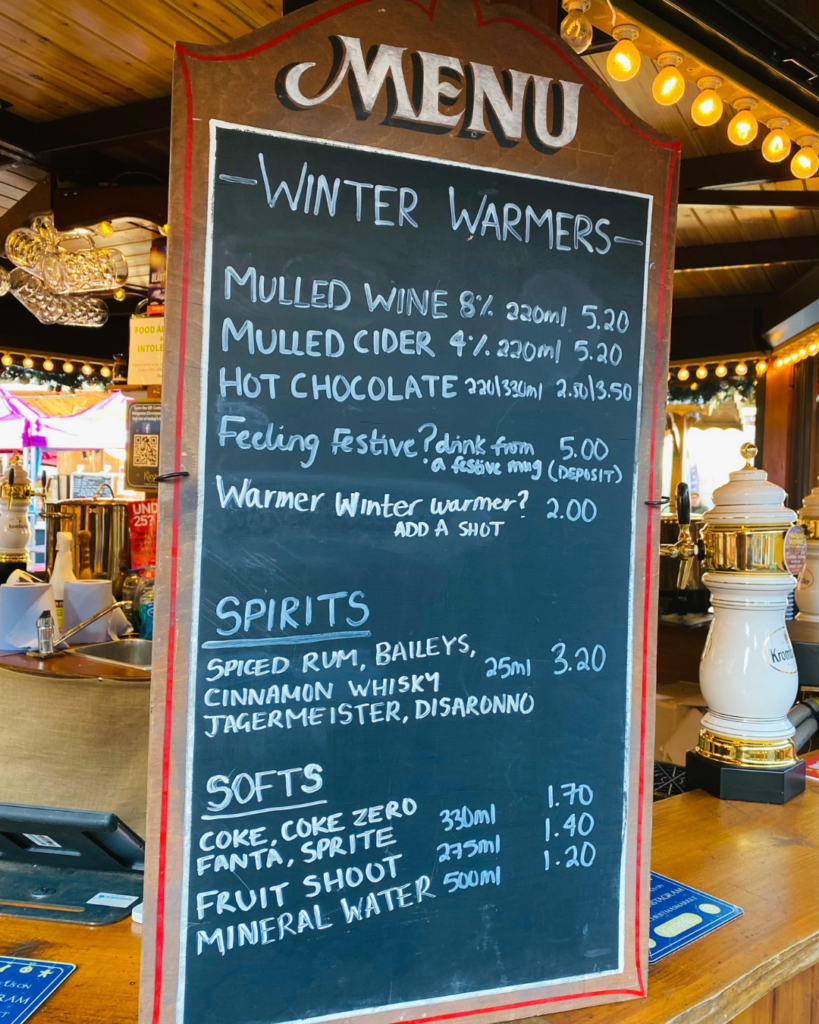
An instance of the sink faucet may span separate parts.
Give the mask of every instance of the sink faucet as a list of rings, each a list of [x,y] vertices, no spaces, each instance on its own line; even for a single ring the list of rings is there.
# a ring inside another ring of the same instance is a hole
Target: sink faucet
[[[44,660],[62,656],[66,653],[61,650],[54,650],[53,643],[53,621],[49,613],[43,613],[38,620],[38,650],[27,652],[28,657]],[[86,619],[66,632],[62,634],[60,642],[66,640],[94,622],[118,608],[131,609],[131,601],[117,601]],[[47,615],[48,621],[43,621]]]

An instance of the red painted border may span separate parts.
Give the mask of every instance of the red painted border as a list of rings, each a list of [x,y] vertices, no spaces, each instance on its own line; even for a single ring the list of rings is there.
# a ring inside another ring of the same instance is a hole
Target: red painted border
[[[174,487],[170,577],[169,584],[169,614],[167,646],[165,709],[164,717],[162,775],[158,861],[155,945],[153,1023],[158,1022],[161,1006],[165,913],[165,893],[170,762],[174,684],[174,657],[176,633],[176,611],[178,576],[178,554],[180,489],[178,483]],[[177,368],[176,413],[174,428],[173,471],[181,470],[182,420],[184,397],[184,375],[187,338],[187,307],[189,276],[190,219],[193,134],[193,105],[191,84],[184,56],[180,52],[180,61],[185,81],[186,125],[182,251],[182,286],[180,299],[182,310]]]
[[[190,227],[193,133],[193,101],[190,75],[186,58],[215,62],[244,59],[264,51],[321,22],[372,0],[348,0],[342,4],[242,53],[223,56],[197,54],[177,44],[176,48],[185,84],[186,121],[182,249],[181,325],[178,356],[173,471],[181,470],[181,453],[189,277]],[[640,953],[642,836],[645,783],[645,726],[647,706],[647,674],[651,575],[654,552],[654,517],[650,505],[647,510],[645,594],[644,605],[639,778],[637,802],[638,819],[636,865],[635,960],[639,986],[633,989],[611,989],[562,995],[408,1020],[402,1024],[425,1024],[486,1013],[537,1006],[580,998],[592,998],[619,995],[645,996],[646,990]],[[174,694],[174,659],[178,570],[179,488],[175,486],[174,492],[169,599],[169,622],[164,725],[155,943],[153,1024],[158,1024],[161,1006],[164,943],[168,805],[173,698]],[[656,140],[634,125],[553,42],[533,26],[509,17],[484,18],[478,0],[473,0],[479,27],[497,24],[507,24],[528,32],[545,45],[569,67],[606,108],[642,140],[671,152],[663,211],[656,341],[658,354],[662,343],[664,303],[664,278],[667,261],[668,226],[674,174],[681,143]],[[659,380],[659,361],[655,358],[648,494],[654,494]],[[438,0],[432,0],[428,9],[418,0],[407,0],[433,19]]]

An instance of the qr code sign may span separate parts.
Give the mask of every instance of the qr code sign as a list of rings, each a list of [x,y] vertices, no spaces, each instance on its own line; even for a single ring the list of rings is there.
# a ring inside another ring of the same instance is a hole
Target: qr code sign
[[[158,467],[159,461],[159,435],[153,434],[151,435],[137,435],[134,437],[133,460],[133,465],[140,467]]]

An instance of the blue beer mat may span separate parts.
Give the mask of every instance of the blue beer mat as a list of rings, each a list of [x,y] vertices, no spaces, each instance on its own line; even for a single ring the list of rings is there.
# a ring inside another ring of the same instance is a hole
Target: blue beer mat
[[[650,897],[649,947],[648,960],[650,966],[669,954],[742,915],[744,910],[736,906],[653,872],[651,872]]]
[[[74,970],[75,965],[36,960],[30,960],[4,956],[0,956],[0,1024],[21,1024],[28,1019]]]

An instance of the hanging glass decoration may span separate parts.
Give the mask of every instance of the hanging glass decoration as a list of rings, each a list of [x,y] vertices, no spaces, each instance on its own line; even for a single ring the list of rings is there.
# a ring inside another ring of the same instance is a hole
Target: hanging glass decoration
[[[9,276],[11,293],[42,323],[72,326],[100,327],[108,320],[108,309],[104,301],[99,297],[87,295],[54,295],[38,278],[19,267],[13,270]]]
[[[91,230],[82,228],[66,232],[57,231],[50,216],[42,216],[34,219],[30,228],[20,227],[8,234],[5,245],[6,255],[11,262],[45,283],[52,293],[63,295],[70,293],[115,290],[126,282],[128,277],[128,267],[124,255],[117,249],[96,247]]]

